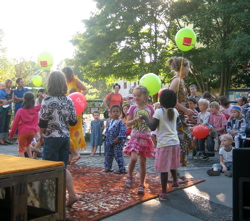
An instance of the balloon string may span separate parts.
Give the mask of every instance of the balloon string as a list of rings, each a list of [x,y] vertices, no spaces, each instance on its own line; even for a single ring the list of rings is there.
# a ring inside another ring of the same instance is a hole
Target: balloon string
[[[177,92],[177,99],[178,97],[179,91],[180,87],[179,89],[180,85],[180,82],[182,78],[182,75],[183,71],[182,73],[184,58],[184,52],[182,52],[182,57],[180,69],[180,74],[178,83]]]

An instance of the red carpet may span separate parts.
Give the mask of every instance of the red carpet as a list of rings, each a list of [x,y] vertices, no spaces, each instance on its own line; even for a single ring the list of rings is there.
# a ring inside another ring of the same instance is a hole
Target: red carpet
[[[75,203],[72,208],[67,208],[66,215],[68,220],[76,221],[89,220],[98,220],[114,214],[121,211],[150,199],[156,198],[161,191],[160,179],[159,175],[147,173],[145,185],[146,187],[146,193],[143,195],[138,195],[137,193],[139,182],[139,173],[134,173],[133,187],[129,189],[123,187],[126,179],[126,175],[120,175],[102,172],[103,168],[82,166],[73,165],[68,167],[73,177],[76,192],[81,198],[81,200]],[[187,181],[180,183],[180,188],[185,188],[204,181],[205,180],[188,179]],[[171,183],[168,183],[168,193],[177,189],[171,187]]]

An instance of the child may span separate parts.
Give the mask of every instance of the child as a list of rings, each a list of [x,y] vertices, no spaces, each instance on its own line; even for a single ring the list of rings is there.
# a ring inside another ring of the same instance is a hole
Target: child
[[[241,134],[242,136],[245,132],[246,126],[246,122],[242,113],[241,114],[241,110],[240,106],[236,105],[234,106],[232,106],[231,113],[231,115],[229,119],[228,120],[226,128],[227,133],[231,134],[234,138],[235,146],[235,148],[239,148],[240,146],[240,142]]]
[[[208,122],[210,114],[207,110],[209,105],[209,101],[206,99],[201,99],[198,101],[198,105],[200,112],[199,114],[198,112],[197,121],[197,125],[206,125]],[[193,136],[193,145],[195,150],[197,149],[198,145],[198,140],[197,138]]]
[[[195,108],[197,107],[197,102],[195,98],[189,98],[188,101],[188,108],[192,110],[193,111],[193,115],[188,115],[190,116],[185,115],[185,122],[188,127],[189,130],[193,128],[197,123],[198,112]]]
[[[122,108],[122,112],[120,118],[123,122],[126,126],[127,117],[127,113],[129,109],[130,105],[131,104],[125,103],[127,104],[123,104]],[[129,136],[131,133],[131,126],[130,128],[126,128],[126,136]]]
[[[41,104],[42,100],[45,98],[46,94],[45,89],[42,88],[38,90],[37,98],[35,100],[35,105]]]
[[[47,85],[48,95],[42,102],[41,106],[40,115],[39,125],[40,129],[40,140],[43,145],[43,160],[59,161],[63,161],[66,168],[69,160],[70,142],[70,137],[69,126],[74,126],[77,122],[77,118],[73,101],[69,97],[65,96],[67,92],[67,86],[66,79],[63,73],[59,71],[53,71],[49,76]],[[66,204],[67,207],[71,207],[78,199],[75,193],[71,173],[66,169],[66,189],[67,189],[69,198]]]
[[[225,115],[219,112],[220,107],[218,102],[214,101],[209,104],[210,112],[210,116],[208,122],[208,126],[213,129],[214,132],[220,136],[221,135],[224,133],[227,122]],[[205,138],[203,139],[198,139],[198,156],[202,156],[204,160],[208,160],[209,158],[207,157],[211,156],[214,156],[214,146],[215,144],[214,139],[214,135],[213,137],[211,133]],[[207,153],[205,153],[205,139],[207,142]]]
[[[220,157],[220,164],[213,164],[212,169],[208,170],[207,172],[209,176],[219,176],[221,172],[224,172],[226,176],[232,177],[233,173],[232,157],[233,153],[232,142],[233,144],[233,137],[229,134],[225,134],[220,136],[222,146],[220,149],[219,153]]]
[[[140,157],[140,183],[138,191],[138,194],[144,194],[144,190],[145,188],[144,184],[146,173],[146,157],[153,157],[154,149],[154,144],[151,138],[151,132],[147,125],[145,121],[140,118],[141,115],[145,115],[151,119],[154,113],[154,110],[152,106],[147,104],[148,98],[148,91],[146,87],[142,86],[137,86],[133,91],[134,99],[137,105],[132,105],[128,111],[127,122],[127,126],[132,128],[131,137],[124,151],[125,154],[131,156],[131,157],[128,169],[128,175],[125,183],[125,187],[130,188],[132,187],[132,174],[136,164],[138,156]]]
[[[115,171],[114,172],[114,173],[119,174],[124,174],[126,173],[125,164],[122,151],[126,138],[126,128],[122,120],[120,119],[119,119],[121,112],[121,107],[118,105],[113,105],[110,110],[111,120],[105,132],[105,138],[106,136],[105,143],[106,150],[105,155],[105,160],[104,164],[105,168],[104,172],[112,172],[112,165],[114,157],[118,164],[119,170]]]
[[[34,94],[30,92],[26,92],[24,95],[24,101],[21,108],[18,110],[14,118],[14,120],[11,128],[10,137],[12,139],[18,128],[18,150],[19,156],[24,157],[25,157],[24,153],[27,152],[28,156],[28,157],[32,158],[32,154],[30,145],[37,132],[39,131],[38,122],[38,113],[40,110],[41,105],[35,106],[34,105],[35,101],[34,98]]]
[[[102,120],[100,120],[100,112],[98,111],[94,111],[92,114],[94,119],[95,120],[91,121],[91,128],[90,144],[92,147],[92,151],[90,155],[92,157],[94,156],[97,149],[97,147],[102,145],[102,133],[104,129],[104,121]]]
[[[157,128],[157,146],[155,160],[155,173],[161,173],[160,178],[161,176],[162,193],[158,196],[162,200],[166,200],[167,196],[167,189],[168,173],[170,170],[173,178],[173,182],[172,187],[179,187],[179,184],[177,180],[177,169],[180,165],[180,143],[176,126],[176,122],[179,115],[178,111],[174,108],[177,101],[176,94],[171,90],[166,89],[162,93],[160,97],[160,103],[163,108],[157,110],[153,116],[153,120],[151,123],[145,115],[142,115],[142,118],[145,119],[146,123],[152,131]]]
[[[151,132],[151,137],[154,144],[155,149],[157,145],[156,133],[157,135],[157,130],[155,130]],[[160,109],[162,107],[160,103],[161,102],[157,102],[153,104],[154,108],[154,110]]]

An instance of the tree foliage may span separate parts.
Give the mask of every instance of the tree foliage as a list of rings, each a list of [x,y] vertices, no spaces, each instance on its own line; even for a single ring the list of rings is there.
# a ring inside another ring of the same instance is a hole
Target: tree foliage
[[[93,80],[114,78],[116,79],[137,80],[146,73],[152,72],[158,75],[163,75],[163,82],[168,82],[171,75],[165,61],[173,55],[183,55],[193,61],[193,70],[191,75],[187,80],[188,83],[197,83],[201,91],[209,90],[212,88],[220,88],[220,94],[225,94],[225,90],[234,86],[239,87],[250,86],[245,80],[248,75],[242,75],[242,71],[238,67],[243,64],[247,64],[250,59],[250,52],[249,48],[250,40],[249,30],[250,18],[249,14],[250,2],[247,0],[229,0],[225,1],[219,0],[127,0],[95,0],[97,4],[97,12],[89,19],[83,21],[85,25],[86,29],[83,33],[79,33],[72,39],[72,43],[76,46],[76,52],[75,59],[71,61],[74,66],[80,67],[86,78]],[[184,27],[189,27],[193,28],[197,35],[198,41],[196,48],[189,51],[184,54],[177,49],[175,45],[174,38],[177,31]]]

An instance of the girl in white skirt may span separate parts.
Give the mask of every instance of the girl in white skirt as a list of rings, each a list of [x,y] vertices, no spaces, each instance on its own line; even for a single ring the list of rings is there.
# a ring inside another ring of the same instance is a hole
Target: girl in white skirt
[[[177,128],[176,123],[179,115],[178,111],[174,108],[177,102],[176,95],[172,90],[165,89],[161,94],[160,99],[160,103],[162,108],[156,110],[153,116],[153,121],[150,121],[144,114],[140,117],[145,120],[148,127],[153,131],[157,128],[157,135],[156,133],[157,142],[157,146],[155,158],[155,172],[160,173],[162,189],[162,193],[159,194],[159,198],[162,200],[167,200],[167,190],[168,172],[171,171],[173,182],[172,187],[179,187],[179,184],[177,180],[177,170],[180,165],[180,142],[178,136]]]

